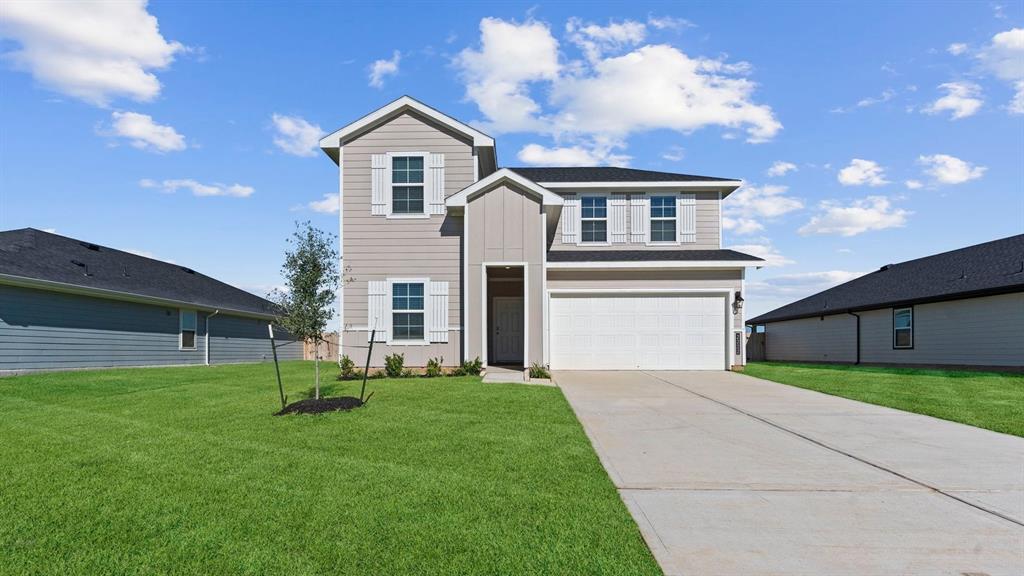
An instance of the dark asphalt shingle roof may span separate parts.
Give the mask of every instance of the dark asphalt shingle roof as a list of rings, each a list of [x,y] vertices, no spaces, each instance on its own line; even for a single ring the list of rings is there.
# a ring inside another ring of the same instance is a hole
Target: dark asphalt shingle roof
[[[664,172],[614,167],[509,167],[509,169],[537,183],[594,182],[675,182],[679,181],[696,182],[718,182],[735,181],[735,179]]]
[[[193,304],[201,307],[267,315],[273,314],[273,303],[240,289],[181,266],[78,240],[29,228],[0,232],[0,274],[64,283],[89,288],[108,290]]]
[[[656,261],[761,261],[762,259],[732,250],[726,249],[713,249],[709,250],[553,250],[548,253],[547,262],[633,262]]]
[[[1024,234],[888,266],[749,320],[747,324],[762,324],[775,321],[926,302],[947,300],[971,296],[1024,291]]]

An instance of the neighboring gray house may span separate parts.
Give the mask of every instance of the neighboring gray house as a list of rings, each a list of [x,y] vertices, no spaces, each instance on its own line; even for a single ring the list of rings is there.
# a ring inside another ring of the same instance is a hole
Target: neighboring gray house
[[[272,358],[267,325],[273,318],[271,302],[187,268],[39,230],[28,228],[0,232],[0,372],[47,369],[254,362]],[[285,359],[302,359],[302,344],[282,338],[279,356]]]
[[[738,180],[619,168],[498,168],[494,139],[409,97],[403,97],[321,139],[320,146],[339,167],[340,237],[344,281],[341,292],[341,351],[362,364],[372,329],[377,333],[371,365],[381,366],[385,354],[404,353],[406,365],[423,366],[431,357],[443,357],[447,366],[478,357],[485,363],[523,366],[538,363],[557,369],[726,369],[744,363],[742,297],[745,267],[762,265],[762,260],[721,246],[721,201],[742,184]]]
[[[763,334],[752,335],[750,356],[771,361],[784,361],[1010,368],[1024,368],[1024,234],[892,265],[749,320],[748,325],[765,327]]]

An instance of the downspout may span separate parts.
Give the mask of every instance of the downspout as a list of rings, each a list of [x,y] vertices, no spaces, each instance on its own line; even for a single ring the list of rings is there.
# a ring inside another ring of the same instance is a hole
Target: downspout
[[[205,325],[205,365],[210,366],[210,319],[215,316],[219,314],[219,309],[208,315],[207,314]]]
[[[855,361],[855,365],[859,365],[861,362],[861,319],[859,315],[853,312],[848,311],[847,313],[855,317],[856,319],[856,332]]]

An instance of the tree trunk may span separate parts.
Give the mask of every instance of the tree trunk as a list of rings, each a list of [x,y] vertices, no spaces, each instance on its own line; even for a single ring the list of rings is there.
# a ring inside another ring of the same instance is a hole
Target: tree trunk
[[[315,360],[315,396],[316,400],[320,400],[320,392],[319,369],[319,362],[320,358],[319,353],[319,348],[320,340],[315,338],[315,350],[314,354]]]

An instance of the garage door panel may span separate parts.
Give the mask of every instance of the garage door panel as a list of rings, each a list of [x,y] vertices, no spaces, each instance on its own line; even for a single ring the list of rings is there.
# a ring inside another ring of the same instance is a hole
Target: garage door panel
[[[695,369],[719,370],[724,368],[727,315],[724,296],[670,295],[637,295],[553,295],[550,304],[550,351],[552,368],[559,369]]]

